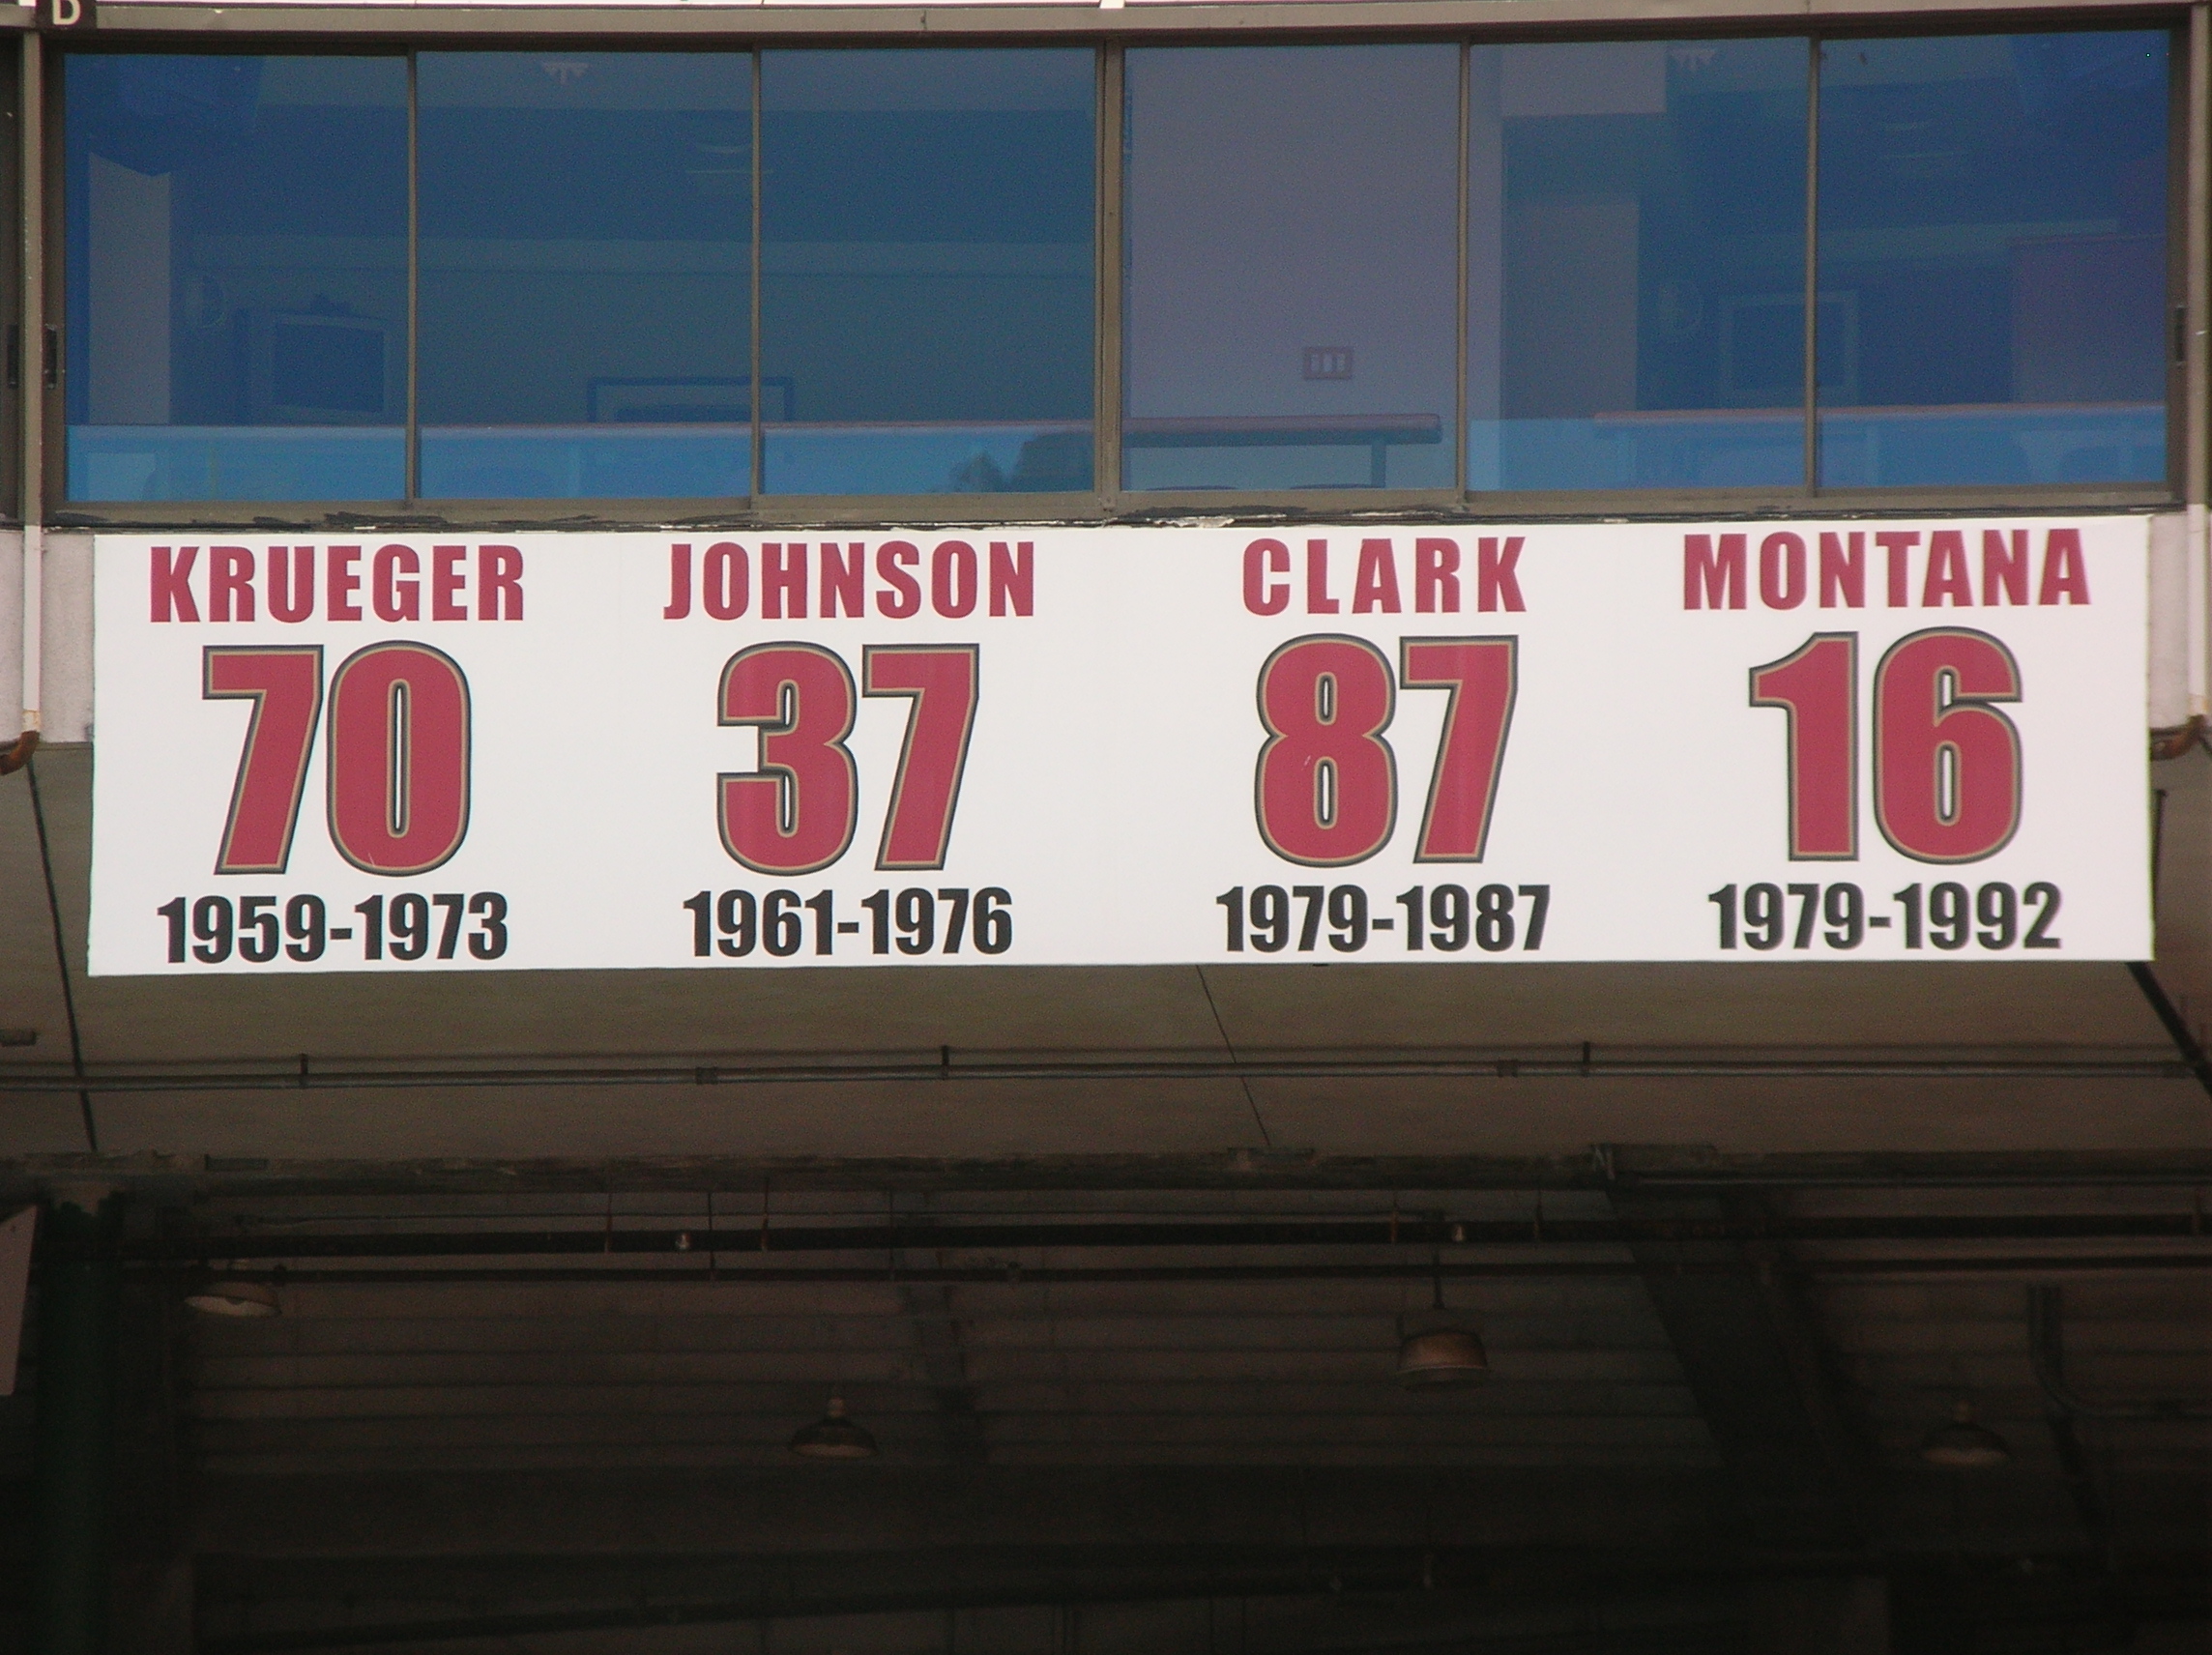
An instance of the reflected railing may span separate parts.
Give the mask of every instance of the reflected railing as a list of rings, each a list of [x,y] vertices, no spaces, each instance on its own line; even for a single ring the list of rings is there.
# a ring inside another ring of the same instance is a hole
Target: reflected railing
[[[397,426],[309,426],[73,425],[68,428],[66,473],[69,499],[79,501],[129,502],[218,501],[398,500],[405,495],[405,431]]]
[[[1826,487],[1945,486],[2159,482],[2167,474],[2165,407],[2157,402],[1906,406],[1832,406],[1820,410],[1820,483]],[[1469,488],[1529,491],[1803,486],[1804,415],[1793,407],[1778,409],[1624,411],[1565,419],[1477,421],[1470,423]]]
[[[2168,475],[2166,408],[2160,402],[2083,402],[2072,403],[1956,405],[1933,407],[1836,407],[1821,410],[1820,480],[1823,486],[1911,486],[2039,483],[2158,483]]]
[[[1820,483],[1827,487],[2152,483],[2167,477],[2167,409],[2158,402],[1826,408],[1820,414]],[[394,426],[86,425],[68,427],[68,497],[86,502],[394,500],[405,498],[405,432]],[[1798,409],[1610,412],[1585,418],[1470,421],[1468,479],[1470,492],[1802,486],[1803,421]],[[753,495],[749,423],[429,426],[422,430],[422,499],[726,499]],[[765,494],[866,496],[1092,491],[1092,426],[1075,421],[774,423],[764,427]],[[1393,462],[1418,454],[1432,469],[1443,423],[1435,415],[1133,418],[1123,427],[1125,485],[1133,489],[1449,486]]]

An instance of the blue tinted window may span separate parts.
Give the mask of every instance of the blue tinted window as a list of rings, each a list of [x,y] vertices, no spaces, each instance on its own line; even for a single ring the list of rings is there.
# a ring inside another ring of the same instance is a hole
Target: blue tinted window
[[[1469,485],[1472,490],[1786,486],[1803,482],[1804,244],[1809,52],[1803,41],[1720,41],[1479,47],[1470,53],[1469,243]]]
[[[1820,479],[1830,485],[2079,483],[2161,480],[2167,473],[2166,392],[2168,78],[2167,35],[2151,31],[1829,43],[1823,49],[1820,113],[1819,252],[1823,352],[1834,363],[1821,385]]]
[[[405,62],[395,57],[79,56],[67,59],[65,83],[69,275],[68,490],[73,500],[394,500],[405,492],[407,97]]]
[[[1123,486],[1132,489],[1449,488],[1453,485],[1458,48],[1445,44],[1134,49],[1126,54],[1126,289]]]
[[[764,492],[809,494],[1081,490],[1091,486],[1093,351],[1094,55],[1087,50],[915,50],[769,52],[762,57],[762,311]]]
[[[742,54],[425,53],[419,58],[421,493],[429,498],[743,496],[751,492],[750,233],[751,173],[750,60]]]

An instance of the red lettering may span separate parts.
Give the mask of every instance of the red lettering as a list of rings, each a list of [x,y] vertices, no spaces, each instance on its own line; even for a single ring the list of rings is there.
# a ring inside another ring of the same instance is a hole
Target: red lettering
[[[990,542],[989,611],[994,618],[1007,615],[1009,603],[1014,616],[1027,617],[1033,615],[1033,541],[1016,541],[1010,553],[1006,542]]]
[[[401,580],[399,576],[417,576],[420,571],[420,557],[412,548],[403,544],[391,544],[379,549],[373,560],[371,585],[373,608],[379,619],[388,622],[414,622],[420,617],[420,582],[412,578]]]
[[[919,582],[900,566],[919,566],[919,549],[907,541],[889,541],[879,547],[877,555],[877,574],[891,591],[876,594],[877,608],[884,616],[896,619],[910,618],[918,613],[921,599]]]
[[[864,542],[851,542],[843,557],[833,542],[822,542],[819,547],[819,573],[822,595],[821,611],[824,619],[838,616],[841,603],[844,615],[857,618],[865,613],[865,555]]]
[[[1973,601],[1970,578],[1965,552],[1963,533],[1958,531],[1936,531],[1930,537],[1929,557],[1924,581],[1922,603],[1923,607],[1939,607],[1947,595],[1956,606],[1972,606]]]
[[[1288,573],[1290,566],[1290,555],[1287,545],[1279,539],[1262,538],[1253,541],[1245,548],[1243,569],[1243,600],[1248,612],[1264,616],[1281,613],[1289,603],[1289,589],[1286,583],[1267,581],[1266,576],[1271,573]]]
[[[744,547],[733,542],[718,542],[709,548],[704,561],[702,584],[702,605],[710,617],[716,620],[730,620],[744,615],[749,603],[749,559]]]
[[[479,547],[479,619],[485,621],[520,621],[524,617],[522,585],[523,560],[519,548],[503,545],[483,545]]]
[[[1985,530],[1983,537],[1983,605],[1997,606],[2002,600],[2017,606],[2025,606],[2028,601],[2027,586],[2029,558],[2028,532],[2023,529],[2012,531],[2009,549],[2005,534],[1997,530]]]
[[[1327,593],[1327,543],[1325,539],[1309,539],[1307,549],[1306,586],[1307,592],[1306,607],[1309,614],[1332,614],[1340,612],[1340,602]]]
[[[466,586],[466,576],[459,566],[468,552],[465,545],[433,546],[432,605],[431,620],[436,621],[464,621],[468,618],[465,602],[458,600]]]
[[[801,619],[808,615],[805,543],[794,542],[787,547],[781,543],[764,542],[762,548],[762,615],[764,619],[782,619],[788,617]]]
[[[1807,593],[1807,559],[1805,542],[1798,535],[1779,531],[1764,537],[1760,551],[1760,592],[1762,604],[1771,609],[1791,609],[1802,603]]]
[[[175,619],[195,624],[201,619],[189,581],[199,552],[197,547],[179,547],[173,564],[170,547],[152,547],[151,579],[151,620],[156,623],[167,623]]]
[[[1457,613],[1460,609],[1460,587],[1457,571],[1460,566],[1461,554],[1457,541],[1441,537],[1422,537],[1415,540],[1416,589],[1416,611],[1423,613]]]
[[[966,542],[954,540],[941,543],[933,552],[931,566],[931,602],[937,613],[947,618],[963,618],[973,611],[976,603],[977,561],[974,547]]]
[[[2047,539],[2044,564],[2037,601],[2042,605],[2057,605],[2062,599],[2073,604],[2088,605],[2090,598],[2079,529],[2065,528],[2050,530]]]
[[[1517,580],[1517,563],[1525,542],[1520,536],[1505,538],[1501,552],[1497,538],[1485,537],[1478,540],[1478,609],[1483,612],[1495,611],[1501,605],[1507,612],[1522,612],[1526,607]]]
[[[271,618],[286,624],[297,624],[307,620],[314,607],[314,548],[310,546],[285,547],[272,546],[268,567],[269,599],[268,607]]]
[[[1361,542],[1353,601],[1353,613],[1370,613],[1380,607],[1383,613],[1399,613],[1401,609],[1392,544],[1388,538],[1368,538]]]
[[[1886,552],[1886,602],[1889,607],[1903,607],[1908,604],[1909,551],[1920,539],[1919,532],[1877,532],[1875,536],[1876,543]]]
[[[254,558],[250,549],[239,546],[210,546],[210,620],[250,622],[255,619],[255,598],[251,584],[254,568]]]
[[[328,618],[332,621],[361,621],[364,614],[358,603],[352,600],[352,595],[359,592],[363,581],[354,568],[361,559],[361,546],[334,546],[327,548],[327,579]]]
[[[1835,608],[1839,597],[1850,608],[1863,608],[1865,599],[1865,534],[1851,531],[1848,536],[1848,551],[1845,537],[1826,532],[1819,536],[1820,607]]]
[[[1711,536],[1686,535],[1684,544],[1684,608],[1689,611],[1703,607],[1739,609],[1745,608],[1745,575],[1748,537],[1740,535],[1721,535],[1717,556]]]
[[[689,615],[691,602],[691,546],[687,543],[673,543],[671,547],[670,599],[663,611],[663,620],[682,620]]]

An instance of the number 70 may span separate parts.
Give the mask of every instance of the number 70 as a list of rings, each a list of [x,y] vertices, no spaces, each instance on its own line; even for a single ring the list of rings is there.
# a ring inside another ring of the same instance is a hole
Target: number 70
[[[451,657],[424,644],[390,640],[370,645],[346,657],[330,680],[326,760],[329,830],[334,847],[353,866],[379,875],[411,875],[435,869],[455,855],[465,838],[470,814],[471,706],[467,678]],[[286,870],[326,693],[320,646],[209,646],[203,652],[203,700],[249,700],[252,705],[216,864],[218,874],[281,873]]]

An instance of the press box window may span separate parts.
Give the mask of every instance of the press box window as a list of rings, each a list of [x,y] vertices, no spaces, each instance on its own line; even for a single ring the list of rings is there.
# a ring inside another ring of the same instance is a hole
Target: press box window
[[[2107,31],[1934,39],[1836,41],[1821,48],[1819,288],[1848,309],[1832,347],[1824,314],[1821,344],[1836,365],[1822,376],[1819,479],[1824,486],[2155,483],[2167,477],[2168,37],[2162,31]]]
[[[69,351],[66,478],[70,499],[103,501],[389,500],[405,494],[407,68],[400,57],[71,56],[65,69]]]

